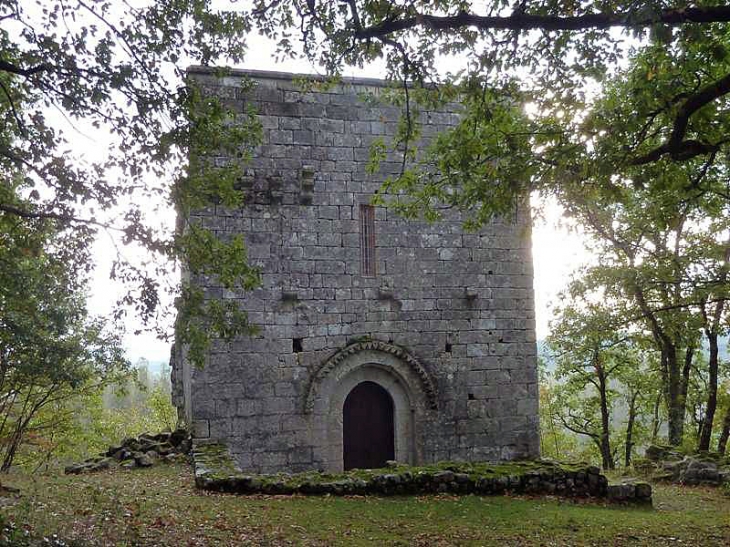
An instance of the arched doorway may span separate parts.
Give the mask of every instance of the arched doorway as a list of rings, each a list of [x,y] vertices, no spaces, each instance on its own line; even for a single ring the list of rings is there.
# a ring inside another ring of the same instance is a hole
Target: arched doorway
[[[383,467],[386,461],[395,459],[394,418],[394,405],[390,394],[382,387],[375,382],[365,381],[356,385],[346,397],[343,408],[343,462],[345,470],[356,468],[376,468]]]
[[[340,472],[344,470],[344,431],[356,431],[357,427],[345,427],[343,412],[346,399],[359,384],[366,382],[374,383],[386,392],[392,404],[392,417],[395,457],[378,459],[383,460],[392,459],[404,464],[417,465],[423,462],[423,426],[436,418],[438,396],[434,382],[423,365],[401,348],[379,341],[360,341],[347,346],[326,360],[311,379],[304,402],[304,412],[311,415],[310,429],[315,459],[321,462],[321,467],[331,472]]]

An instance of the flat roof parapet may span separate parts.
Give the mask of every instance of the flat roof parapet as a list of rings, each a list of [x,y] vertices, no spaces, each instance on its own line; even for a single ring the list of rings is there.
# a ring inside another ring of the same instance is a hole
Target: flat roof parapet
[[[273,71],[220,67],[213,67],[196,65],[192,65],[187,68],[187,74],[196,74],[208,76],[235,77],[249,77],[253,79],[263,79],[292,81],[298,79],[306,79],[323,82],[328,81],[329,77],[317,74],[293,73],[278,71]],[[389,87],[397,83],[384,79],[371,78],[363,77],[340,77],[336,83],[366,86]]]

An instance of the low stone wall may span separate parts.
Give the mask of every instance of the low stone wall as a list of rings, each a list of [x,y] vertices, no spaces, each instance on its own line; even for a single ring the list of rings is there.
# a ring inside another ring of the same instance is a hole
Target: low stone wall
[[[497,495],[508,493],[602,498],[614,502],[626,502],[651,505],[651,485],[641,482],[610,485],[597,467],[580,464],[561,464],[545,460],[512,462],[498,464],[449,462],[419,467],[396,464],[384,469],[374,470],[354,470],[339,474],[311,472],[294,474],[253,475],[244,473],[237,468],[225,445],[214,443],[199,443],[193,447],[196,487],[206,490],[238,494],[305,495],[406,495],[430,493]]]

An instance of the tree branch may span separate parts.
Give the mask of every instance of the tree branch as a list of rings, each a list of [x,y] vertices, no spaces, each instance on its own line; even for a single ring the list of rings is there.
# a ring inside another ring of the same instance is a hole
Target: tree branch
[[[573,16],[534,15],[516,12],[509,16],[481,16],[465,12],[450,16],[439,16],[419,14],[401,19],[389,20],[355,31],[354,36],[358,39],[380,38],[401,31],[417,27],[423,27],[440,31],[472,27],[481,30],[524,30],[569,31],[597,29],[607,29],[613,27],[636,28],[649,27],[656,24],[676,26],[693,23],[730,22],[730,6],[697,7],[666,9],[656,13],[595,13]]]
[[[21,134],[25,137],[26,133],[24,125],[22,120],[16,109],[13,98],[9,90],[0,79],[0,88],[6,96],[12,114],[15,120],[19,130]]]
[[[30,76],[43,71],[50,70],[50,65],[44,63],[25,69],[1,59],[0,60],[0,71],[6,72],[26,77]]]
[[[589,437],[595,440],[599,437],[597,434],[590,432],[586,429],[581,430],[576,426],[569,424],[568,422],[562,414],[558,414],[558,417],[565,428],[577,434],[584,435]],[[576,417],[569,413],[569,415],[572,419],[576,419]],[[586,421],[585,426],[586,428],[588,425],[588,421]]]
[[[702,88],[687,98],[680,108],[674,120],[672,132],[668,141],[644,155],[634,159],[630,163],[634,165],[644,165],[659,160],[663,155],[668,154],[676,161],[685,161],[700,155],[716,153],[722,143],[713,144],[691,139],[685,140],[690,117],[697,111],[711,102],[725,95],[730,93],[730,73],[722,78]]]
[[[99,227],[116,231],[124,232],[124,230],[108,224],[91,219],[85,219],[59,213],[51,212],[30,211],[16,207],[12,205],[4,204],[0,203],[0,211],[23,218],[30,219],[48,219]]]

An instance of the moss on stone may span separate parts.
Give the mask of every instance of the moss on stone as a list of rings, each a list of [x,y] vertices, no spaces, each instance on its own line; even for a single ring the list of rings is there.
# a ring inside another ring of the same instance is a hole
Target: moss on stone
[[[382,469],[358,469],[337,473],[311,471],[293,474],[281,473],[256,475],[242,472],[237,466],[224,444],[199,444],[194,450],[196,485],[207,490],[246,494],[258,493],[271,494],[331,494],[336,495],[359,494],[396,495],[444,492],[498,494],[508,491],[531,493],[546,493],[568,496],[606,496],[608,483],[606,477],[600,475],[598,468],[582,463],[560,463],[548,460],[499,462],[442,462],[420,466],[397,464]],[[623,489],[613,489],[617,493],[630,492],[631,499],[637,495],[636,487],[630,483]]]

